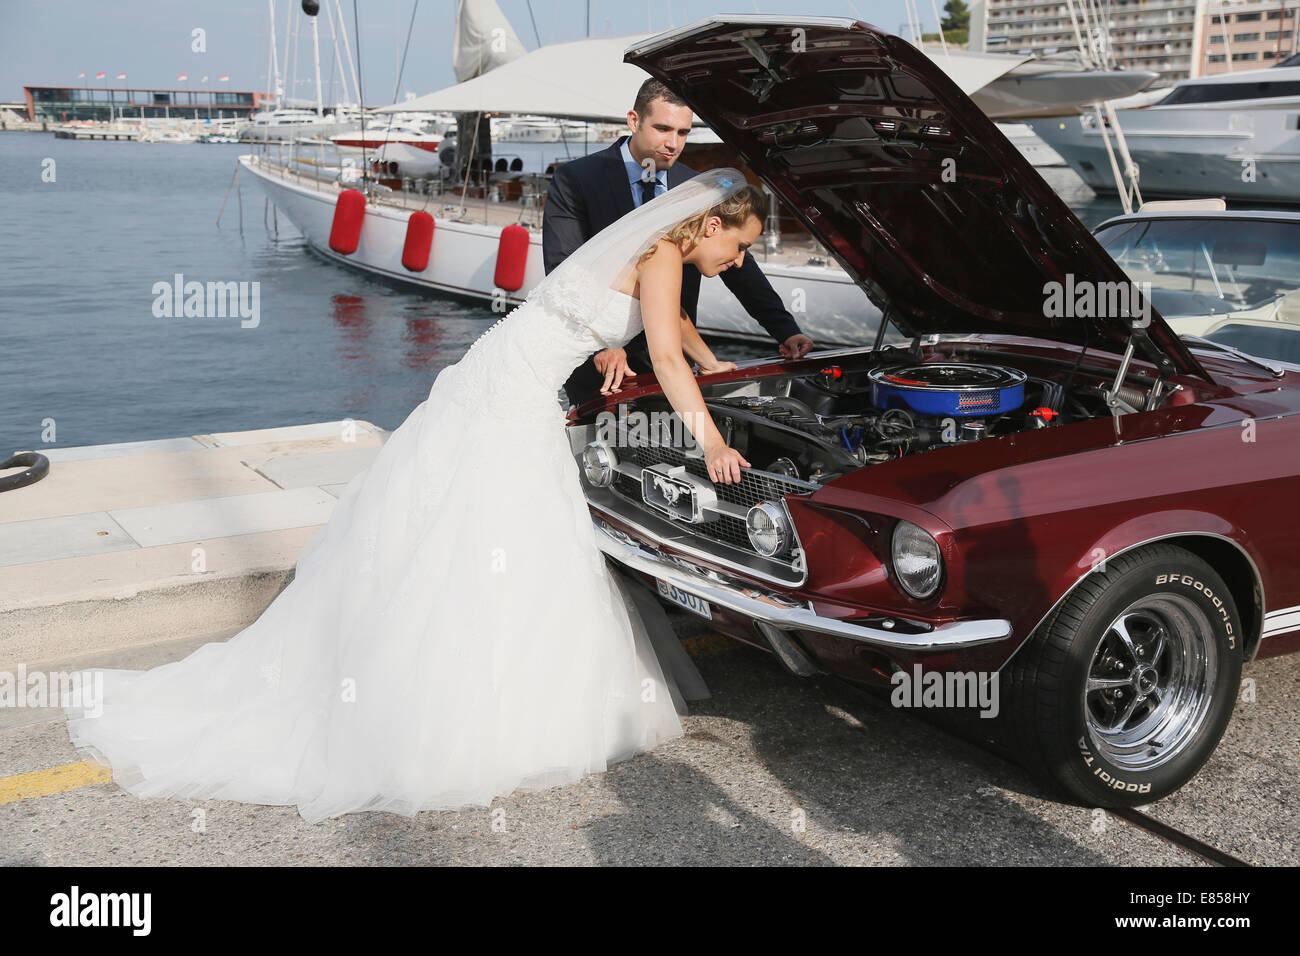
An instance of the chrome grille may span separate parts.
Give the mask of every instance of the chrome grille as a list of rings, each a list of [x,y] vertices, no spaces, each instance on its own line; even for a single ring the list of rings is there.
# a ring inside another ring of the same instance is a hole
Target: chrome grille
[[[735,518],[729,515],[717,515],[712,521],[689,525],[692,530],[705,537],[726,543],[749,552],[753,552],[744,521]],[[619,472],[611,486],[616,493],[643,507],[640,480]]]
[[[764,472],[760,473],[752,469],[743,469],[740,483],[713,483],[717,498],[747,510],[762,501],[778,501],[786,494],[809,494],[816,486]],[[615,451],[621,463],[641,468],[663,463],[675,466],[684,465],[688,473],[708,480],[708,469],[702,457],[687,457],[680,449],[665,445],[647,445],[634,447],[622,446]],[[703,535],[753,553],[744,519],[724,514],[707,523],[690,525],[692,529]],[[641,503],[641,485],[638,479],[620,472],[611,486],[615,492],[636,503]]]

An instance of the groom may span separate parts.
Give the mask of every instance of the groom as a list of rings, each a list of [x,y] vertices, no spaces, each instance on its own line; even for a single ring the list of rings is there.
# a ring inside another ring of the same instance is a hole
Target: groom
[[[694,118],[692,110],[664,84],[652,78],[643,83],[627,116],[630,134],[604,150],[564,163],[555,170],[545,201],[543,225],[543,266],[548,274],[596,233],[648,200],[698,174],[677,161]],[[719,276],[744,307],[778,342],[782,356],[801,359],[814,345],[800,330],[752,256],[745,256],[741,267],[725,269]],[[624,376],[652,370],[644,330],[622,348],[601,350],[579,366],[565,383],[566,396],[575,404],[605,385],[618,389]],[[683,266],[681,307],[694,324],[701,276],[692,264]],[[646,160],[651,160],[658,176],[650,180]]]

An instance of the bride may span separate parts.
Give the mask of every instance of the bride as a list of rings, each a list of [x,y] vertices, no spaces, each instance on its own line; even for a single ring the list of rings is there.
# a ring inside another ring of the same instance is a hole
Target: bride
[[[686,711],[654,651],[645,619],[599,550],[556,394],[572,369],[598,350],[621,346],[644,327],[658,382],[702,449],[713,481],[736,482],[749,463],[726,444],[708,414],[683,348],[709,372],[735,367],[715,360],[679,307],[682,265],[693,264],[707,277],[738,263],[762,230],[766,197],[732,168],[700,174],[634,210],[587,241],[435,379],[426,398],[392,434],[367,469],[350,480],[328,522],[309,542],[297,563],[295,577],[255,622],[228,641],[207,643],[182,660],[145,671],[104,669],[98,713],[66,705],[70,741],[112,770],[116,783],[138,797],[207,798],[296,807],[310,823],[350,812],[380,810],[411,816],[420,810],[488,806],[496,796],[569,783],[683,733],[678,713]]]

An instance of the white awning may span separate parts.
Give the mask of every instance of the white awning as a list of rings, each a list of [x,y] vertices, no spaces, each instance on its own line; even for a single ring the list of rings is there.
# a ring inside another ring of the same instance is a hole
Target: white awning
[[[624,122],[640,87],[650,74],[623,61],[625,48],[654,33],[550,43],[474,79],[391,106],[381,108],[376,112],[485,112],[531,114],[591,121]]]
[[[1001,77],[1031,58],[1028,54],[985,53],[953,49],[945,53],[941,47],[922,47],[921,51],[941,69],[969,96]]]
[[[376,112],[482,112],[532,114],[592,121],[623,122],[638,90],[650,74],[623,61],[625,49],[658,33],[587,39],[546,45],[476,78],[404,102],[381,108]],[[950,76],[966,94],[973,93],[1030,58],[1025,55],[994,54],[926,49],[922,51]]]

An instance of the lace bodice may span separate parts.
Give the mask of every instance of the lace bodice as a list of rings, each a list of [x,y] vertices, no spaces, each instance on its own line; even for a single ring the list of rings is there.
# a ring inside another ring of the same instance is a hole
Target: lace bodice
[[[456,392],[461,402],[479,405],[479,410],[509,416],[521,414],[524,409],[540,407],[549,415],[556,404],[555,395],[575,368],[601,349],[621,347],[642,330],[640,299],[583,278],[566,277],[554,282],[550,276],[533,288],[523,302],[480,336],[461,360],[439,374],[460,379]]]
[[[536,303],[548,312],[587,328],[600,343],[601,348],[619,348],[642,330],[639,299],[581,276],[564,277],[554,275],[542,281],[530,292],[525,301]]]

